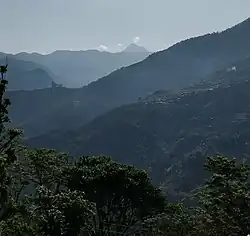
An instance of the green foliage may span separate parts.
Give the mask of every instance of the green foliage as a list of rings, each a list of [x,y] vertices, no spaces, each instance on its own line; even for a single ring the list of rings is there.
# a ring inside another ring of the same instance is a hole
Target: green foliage
[[[89,215],[93,214],[93,207],[82,192],[76,191],[65,190],[60,192],[56,194],[47,189],[43,187],[38,187],[39,196],[33,197],[29,197],[25,200],[26,210],[28,214],[30,224],[34,225],[37,235],[63,235],[68,236],[72,235],[77,235],[83,230],[90,228]]]
[[[24,181],[24,183],[28,184],[32,184],[35,188],[39,186],[44,186],[57,194],[60,189],[65,183],[65,174],[70,167],[71,163],[70,157],[66,154],[62,153],[58,153],[54,150],[40,149],[35,149],[35,150],[24,148],[21,153],[22,157],[19,162],[14,165],[13,174],[16,174],[21,177],[20,181]]]
[[[1,75],[0,82],[0,223],[14,213],[14,209],[13,200],[11,194],[11,189],[12,181],[11,177],[8,172],[8,168],[15,162],[16,158],[16,151],[17,146],[14,145],[16,140],[20,133],[17,129],[11,129],[6,126],[9,121],[8,112],[8,107],[10,104],[10,100],[4,97],[4,95],[8,82],[5,78],[7,71],[7,66],[0,66],[0,77]]]
[[[90,224],[88,220],[90,214],[94,214],[93,209],[93,205],[86,198],[84,192],[78,191],[71,191],[67,186],[67,180],[68,172],[72,170],[70,159],[67,154],[58,153],[53,150],[39,149],[34,150],[24,149],[22,153],[22,159],[12,168],[13,177],[15,177],[16,183],[15,195],[25,219],[25,223],[32,226],[32,230],[38,235],[78,235],[81,230]]]
[[[245,163],[240,163],[234,159],[221,156],[219,156],[212,158],[208,158],[205,165],[205,170],[209,171],[211,175],[199,192],[199,205],[192,209],[189,209],[179,204],[168,205],[165,212],[152,218],[146,223],[149,227],[152,235],[181,235],[185,236],[198,235],[206,236],[223,235],[248,235],[250,224],[250,195],[249,168]]]
[[[211,177],[205,184],[200,194],[200,201],[205,210],[207,221],[209,231],[211,235],[248,235],[250,228],[250,196],[249,167],[246,165],[237,163],[235,159],[231,159],[219,156],[215,158],[208,158],[205,168],[212,173]]]
[[[160,190],[152,185],[151,181],[144,170],[141,170],[131,166],[119,164],[106,157],[85,157],[78,161],[73,161],[68,155],[51,150],[41,149],[23,149],[20,153],[21,158],[15,163],[10,171],[15,184],[12,188],[13,200],[15,198],[16,212],[2,224],[1,229],[9,234],[28,235],[63,235],[67,236],[83,234],[99,235],[99,233],[126,234],[132,234],[135,232],[147,232],[144,222],[157,214],[164,212],[166,206],[166,201]],[[11,226],[13,223],[15,227]]]
[[[93,219],[93,232],[121,232],[124,234],[131,234],[136,231],[141,231],[143,227],[142,226],[144,220],[156,214],[163,212],[166,205],[165,199],[160,190],[152,185],[151,181],[144,170],[141,170],[131,166],[124,165],[117,163],[106,157],[86,157],[77,162],[71,173],[72,173],[71,180],[69,183],[70,188],[85,192],[88,200],[95,203],[95,210],[96,214]]]
[[[155,216],[149,219],[144,223],[146,228],[148,228],[150,233],[153,235],[157,235],[161,236],[168,234],[166,235],[173,236],[180,236],[195,235],[196,231],[195,227],[197,224],[196,212],[186,208],[184,205],[180,204],[169,204],[164,213]]]

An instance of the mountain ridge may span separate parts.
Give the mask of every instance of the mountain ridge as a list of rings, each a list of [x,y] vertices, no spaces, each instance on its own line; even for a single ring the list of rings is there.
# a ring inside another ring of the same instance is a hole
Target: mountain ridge
[[[70,129],[80,127],[98,116],[106,112],[122,105],[136,102],[139,97],[144,97],[151,94],[160,89],[167,90],[178,90],[199,82],[207,78],[213,73],[226,67],[237,61],[247,58],[250,54],[250,25],[248,19],[247,22],[238,26],[233,27],[222,32],[202,36],[179,43],[167,50],[152,54],[142,61],[124,68],[122,68],[86,86],[79,90],[75,90],[74,95],[68,97],[66,91],[60,106],[54,111],[46,112],[46,116],[41,117],[37,117],[30,123],[27,122],[25,128],[28,136],[33,136],[32,129],[35,127],[40,128],[39,134],[48,132],[50,130],[63,129],[67,128]],[[57,95],[52,93],[48,89],[47,94],[55,100]],[[27,101],[18,99],[18,106],[22,106]],[[19,126],[18,117],[12,116],[13,120]],[[73,101],[79,101],[79,106],[75,107]]]
[[[13,55],[19,59],[33,61],[42,65],[50,69],[57,77],[56,82],[70,88],[76,88],[84,86],[91,82],[96,80],[122,67],[127,66],[140,61],[144,59],[151,54],[147,51],[141,52],[133,52],[129,53],[121,52],[114,53],[108,52],[103,52],[96,50],[84,50],[80,51],[62,50],[58,50],[48,54],[44,55],[36,53],[24,53],[24,52]]]
[[[8,88],[8,90],[29,90],[46,88],[50,87],[52,82],[54,78],[50,71],[46,68],[38,64],[31,61],[26,61],[20,60],[14,57],[7,57],[3,54],[0,54],[0,65],[5,65],[7,61],[8,67],[8,73],[5,78],[7,78],[9,83]]]
[[[186,190],[190,191],[200,183],[198,179],[192,183],[183,180],[182,176],[193,178],[199,173],[194,171],[202,170],[203,162],[207,156],[220,154],[240,158],[249,158],[250,147],[249,143],[250,131],[248,125],[250,118],[250,59],[239,63],[236,71],[223,70],[214,74],[209,81],[221,81],[217,86],[212,86],[207,81],[207,89],[201,84],[201,90],[198,85],[195,90],[180,92],[163,100],[141,101],[116,108],[96,118],[86,125],[76,129],[63,132],[57,131],[26,140],[26,143],[32,147],[45,147],[54,148],[60,151],[68,151],[74,155],[95,155],[99,154],[111,156],[117,161],[148,169],[156,183],[164,183],[169,178],[174,180],[178,187],[172,191]],[[179,176],[180,168],[184,172]],[[182,186],[184,182],[188,186]]]

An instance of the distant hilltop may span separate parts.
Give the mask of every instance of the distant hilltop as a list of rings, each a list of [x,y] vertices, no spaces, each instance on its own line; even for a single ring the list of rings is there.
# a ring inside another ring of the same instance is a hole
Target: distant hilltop
[[[145,48],[134,43],[130,44],[127,48],[124,48],[126,49],[122,51],[124,52],[137,53],[141,52],[139,53],[149,53],[149,51]]]

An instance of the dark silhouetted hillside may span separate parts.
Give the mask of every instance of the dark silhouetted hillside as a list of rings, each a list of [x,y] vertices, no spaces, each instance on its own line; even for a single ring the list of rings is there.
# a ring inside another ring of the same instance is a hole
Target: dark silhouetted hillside
[[[8,73],[7,77],[9,82],[8,89],[11,90],[30,90],[35,89],[46,88],[50,87],[53,80],[53,79],[47,70],[43,67],[33,62],[27,61],[19,60],[13,57],[8,57]],[[0,54],[0,65],[5,65],[6,61],[6,58],[5,54]]]
[[[219,153],[225,155],[248,159],[250,150],[250,130],[249,126],[250,114],[250,58],[235,65],[236,70],[225,69],[214,74],[207,82],[185,90],[177,93],[161,92],[158,98],[155,94],[154,99],[142,100],[137,103],[120,107],[109,112],[95,119],[84,127],[66,132],[56,131],[26,141],[31,146],[48,147],[69,152],[78,155],[95,155],[100,154],[109,155],[122,162],[149,169],[155,182],[165,183],[170,179],[175,186],[171,191],[175,193],[181,190],[190,191],[203,181],[205,174],[200,172],[204,159],[207,155],[214,155]]]

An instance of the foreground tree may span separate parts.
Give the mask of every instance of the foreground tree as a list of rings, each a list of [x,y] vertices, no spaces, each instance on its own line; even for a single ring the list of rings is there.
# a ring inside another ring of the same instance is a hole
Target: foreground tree
[[[149,229],[150,235],[165,236],[163,235],[174,236],[183,236],[196,235],[195,225],[197,223],[195,211],[192,211],[181,204],[168,204],[167,208],[166,208],[164,213],[160,214],[148,219],[148,220],[144,222],[145,226],[145,227]]]
[[[13,176],[15,176],[17,188],[15,194],[17,201],[19,205],[20,213],[16,215],[14,220],[19,220],[18,228],[13,231],[19,232],[19,235],[59,235],[72,236],[81,234],[84,235],[108,235],[144,233],[149,229],[144,222],[158,214],[164,212],[166,205],[165,198],[159,189],[153,186],[151,181],[144,170],[141,170],[131,166],[119,164],[106,157],[87,157],[75,162],[72,161],[66,154],[58,153],[54,150],[38,149],[32,150],[24,149],[22,153],[22,159],[15,166],[13,170]],[[12,219],[8,226],[14,221]]]
[[[12,197],[11,192],[12,179],[9,174],[8,170],[13,164],[17,158],[16,151],[17,153],[17,148],[16,141],[20,134],[20,130],[12,129],[8,128],[8,122],[10,121],[8,115],[8,107],[10,104],[10,100],[5,97],[5,93],[7,86],[8,82],[5,77],[7,72],[7,65],[5,66],[0,66],[0,224],[9,217],[14,214],[15,208]]]
[[[54,150],[40,149],[35,149],[33,150],[24,148],[21,153],[22,158],[15,166],[12,172],[15,177],[17,187],[15,193],[21,214],[24,219],[22,224],[23,236],[28,230],[30,235],[56,235],[73,236],[79,235],[81,231],[87,230],[90,226],[90,220],[94,212],[94,205],[86,199],[84,192],[80,191],[71,191],[67,186],[69,173],[72,169],[73,164],[69,156],[63,153],[58,153]],[[31,226],[27,229],[26,225]]]
[[[212,176],[205,184],[200,194],[200,202],[205,210],[204,221],[208,235],[247,235],[250,231],[250,192],[249,171],[249,167],[242,163],[237,163],[236,159],[232,159],[219,156],[217,157],[208,159],[205,165],[205,169],[211,172]]]
[[[118,235],[132,235],[136,233],[143,232],[144,229],[143,222],[150,217],[163,212],[166,205],[165,198],[159,189],[154,186],[144,170],[138,169],[134,167],[116,163],[107,157],[85,157],[76,163],[71,172],[70,180],[68,184],[70,189],[85,192],[89,201],[95,203],[95,214],[93,217],[93,227],[91,235]]]

